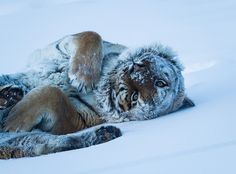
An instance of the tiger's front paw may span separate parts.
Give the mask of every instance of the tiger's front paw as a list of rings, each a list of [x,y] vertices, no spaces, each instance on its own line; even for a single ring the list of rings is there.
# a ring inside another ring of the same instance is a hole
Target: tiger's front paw
[[[10,84],[8,85],[0,86],[0,110],[5,109],[9,107],[13,106],[17,103],[22,99],[24,95],[24,91],[19,87],[15,85],[10,85]]]

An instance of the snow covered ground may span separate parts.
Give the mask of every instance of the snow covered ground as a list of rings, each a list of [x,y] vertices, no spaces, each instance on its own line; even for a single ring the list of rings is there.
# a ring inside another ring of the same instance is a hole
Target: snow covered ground
[[[14,160],[0,161],[0,173],[15,174],[67,173],[80,174],[102,173],[113,174],[137,173],[193,174],[206,173],[219,174],[223,173],[232,174],[236,173],[235,163],[236,159],[236,92],[235,88],[236,84],[236,59],[235,55],[236,43],[236,0],[230,0],[145,0],[122,0],[116,1],[104,0],[0,0],[0,73],[9,73],[21,71],[24,67],[28,56],[33,50],[43,47],[67,34],[88,30],[94,30],[101,34],[105,40],[121,43],[131,47],[138,46],[155,42],[160,42],[171,46],[178,52],[186,68],[184,73],[188,95],[195,101],[196,107],[153,120],[146,121],[117,124],[123,131],[123,136],[108,143],[77,150],[42,156],[34,158],[27,158]]]

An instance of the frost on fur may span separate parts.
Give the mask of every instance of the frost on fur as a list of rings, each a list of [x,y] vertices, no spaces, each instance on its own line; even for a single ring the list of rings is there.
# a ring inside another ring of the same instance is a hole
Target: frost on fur
[[[76,50],[75,55],[70,57],[69,72],[69,76],[72,86],[77,87],[78,91],[85,92],[85,93],[90,91],[94,89],[95,84],[99,81],[101,73],[102,62],[103,58],[102,40],[100,35],[94,32],[83,32],[85,33],[74,35],[74,37],[73,42],[76,48]]]
[[[154,44],[154,45],[143,47],[136,49],[128,49],[121,54],[115,64],[104,75],[98,84],[97,99],[102,113],[107,113],[103,116],[109,121],[114,122],[134,120],[142,120],[154,118],[177,110],[181,105],[185,97],[183,77],[181,73],[183,67],[176,54],[171,48],[158,44]],[[134,90],[140,89],[139,94],[142,95],[142,90],[148,87],[144,86],[151,81],[150,89],[155,87],[154,91],[152,101],[145,101],[145,99],[138,99],[137,105],[140,107],[135,107],[126,112],[122,112],[118,105],[116,96],[121,95],[121,91],[117,92],[112,85],[119,85],[118,89],[122,89],[123,93],[127,93],[131,90],[127,84],[124,86],[127,72],[131,72],[128,76],[129,79],[134,82],[139,84]],[[165,79],[168,83],[169,86],[165,88],[158,88],[154,83],[159,79]],[[147,65],[149,69],[145,69]]]
[[[45,98],[40,101],[54,102],[58,101],[55,111],[63,112],[57,108],[73,108],[73,114],[68,114],[68,120],[77,125],[76,130],[106,122],[117,122],[152,119],[175,111],[179,109],[184,105],[194,106],[191,100],[186,100],[183,77],[181,73],[183,67],[179,61],[175,52],[171,49],[160,44],[156,44],[136,49],[128,49],[124,46],[103,41],[96,45],[90,48],[99,50],[94,52],[87,46],[81,51],[81,42],[77,43],[75,39],[80,40],[75,34],[64,38],[50,45],[44,49],[38,50],[34,55],[37,63],[29,67],[26,72],[10,75],[6,75],[0,76],[0,86],[9,84],[16,85],[26,93],[35,88],[47,85],[53,86],[60,90],[64,97],[58,100],[59,92],[53,97],[52,91],[40,96]],[[72,134],[60,136],[44,133],[25,133],[18,136],[15,134],[9,134],[9,139],[4,138],[5,134],[0,134],[1,138],[0,145],[0,156],[5,147],[11,147],[5,150],[12,154],[11,146],[17,149],[20,154],[32,156],[85,147],[107,141],[117,137],[121,135],[118,128],[110,127],[102,127],[84,133]],[[0,112],[0,125],[4,124],[3,118],[8,116],[8,112]],[[63,102],[66,97],[69,102]],[[16,119],[16,125],[21,122]],[[76,120],[82,125],[78,126]],[[5,104],[5,100],[2,100],[1,103]],[[74,120],[69,120],[75,115]],[[30,100],[29,103],[37,103]],[[37,125],[31,129],[38,128]],[[60,114],[51,114],[55,116]],[[1,125],[0,129],[4,129]]]
[[[29,133],[0,133],[1,140],[0,141],[0,159],[5,159],[14,158],[40,156],[38,155],[60,152],[65,151],[82,148],[103,143],[110,141],[121,136],[122,135],[121,130],[113,126],[98,126],[93,128],[79,132],[74,133],[65,135],[54,135],[43,132],[36,131]]]

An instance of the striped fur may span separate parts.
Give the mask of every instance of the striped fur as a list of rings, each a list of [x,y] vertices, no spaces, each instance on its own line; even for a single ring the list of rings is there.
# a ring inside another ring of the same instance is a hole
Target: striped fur
[[[177,55],[168,47],[159,44],[132,50],[128,49],[124,46],[103,41],[97,33],[93,32],[84,32],[74,35],[67,36],[43,49],[37,50],[31,56],[31,62],[29,67],[26,72],[0,76],[0,86],[5,86],[10,84],[16,86],[26,94],[24,98],[15,105],[0,111],[0,128],[3,132],[0,135],[0,158],[11,158],[29,156],[34,156],[85,147],[105,142],[121,136],[120,130],[112,126],[89,128],[107,122],[118,122],[150,119],[176,111],[185,105],[193,106],[193,102],[185,96],[184,81],[181,73],[182,66],[178,59]],[[79,130],[90,128],[84,132]],[[11,131],[8,133],[3,131]]]

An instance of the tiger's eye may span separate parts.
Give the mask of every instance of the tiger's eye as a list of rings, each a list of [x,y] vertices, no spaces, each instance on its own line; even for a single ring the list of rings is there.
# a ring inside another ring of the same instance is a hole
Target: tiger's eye
[[[155,86],[162,88],[168,86],[166,82],[163,80],[158,80],[155,82]]]
[[[137,101],[138,99],[138,94],[139,93],[135,92],[133,93],[131,99],[132,97],[132,101]]]

